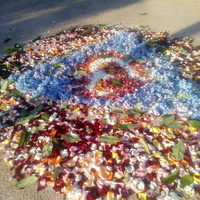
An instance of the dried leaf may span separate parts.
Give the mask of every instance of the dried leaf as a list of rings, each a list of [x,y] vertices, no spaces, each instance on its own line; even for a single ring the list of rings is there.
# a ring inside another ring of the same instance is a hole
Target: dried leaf
[[[14,185],[19,188],[24,188],[32,185],[35,184],[38,179],[38,177],[32,176],[25,178],[16,184]]]
[[[121,139],[115,136],[111,136],[109,135],[107,136],[102,136],[100,137],[100,141],[106,143],[111,144],[115,144],[121,141]]]
[[[172,181],[173,183],[175,179],[179,177],[179,169],[177,169],[179,168],[175,169],[175,171],[170,175],[163,179],[162,180],[161,182],[163,182],[161,183],[167,185],[172,183]]]
[[[62,138],[67,141],[70,142],[77,142],[81,140],[79,136],[70,134],[64,134],[66,135],[62,135]]]
[[[119,124],[121,125],[117,125],[112,128],[115,129],[127,129],[128,130],[137,128],[139,126],[136,124]]]
[[[146,141],[144,137],[142,137],[141,139],[140,137],[140,142],[143,146],[146,152],[149,154],[151,153],[147,142]]]
[[[194,179],[193,176],[189,175],[186,175],[182,177],[180,181],[180,187],[183,188],[184,188],[192,183],[193,183]]]
[[[178,140],[180,141],[175,145],[172,147],[172,151],[173,151],[172,155],[175,159],[175,160],[179,161],[183,159],[184,158],[185,148],[184,144],[182,140]]]
[[[47,156],[51,155],[53,147],[53,143],[52,142],[48,142],[48,143],[44,145],[42,149],[42,153],[43,157],[47,157]]]

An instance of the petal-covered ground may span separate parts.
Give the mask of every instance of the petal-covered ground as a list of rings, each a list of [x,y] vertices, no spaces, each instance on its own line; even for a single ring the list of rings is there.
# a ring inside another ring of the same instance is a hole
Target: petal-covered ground
[[[0,59],[1,94],[0,105],[0,116],[1,124],[0,141],[6,153],[5,161],[15,171],[16,187],[24,188],[37,182],[39,191],[48,185],[69,199],[78,200],[108,199],[124,199],[130,195],[136,193],[139,199],[181,199],[191,197],[200,192],[200,90],[198,86],[200,79],[200,46],[193,46],[191,38],[177,38],[171,37],[165,32],[156,33],[141,27],[127,28],[120,26],[114,26],[92,25],[94,26],[73,27],[56,35],[49,37],[38,38],[23,47],[17,44],[13,48],[7,49],[7,55]]]

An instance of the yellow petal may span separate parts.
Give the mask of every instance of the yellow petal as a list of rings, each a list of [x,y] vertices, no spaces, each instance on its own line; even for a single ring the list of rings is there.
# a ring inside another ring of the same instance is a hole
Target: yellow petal
[[[140,200],[147,200],[147,195],[144,193],[139,193],[138,196]]]
[[[200,174],[194,174],[193,177],[195,181],[200,182]]]
[[[115,197],[113,193],[109,192],[108,192],[106,196],[105,200],[115,200]]]
[[[118,157],[118,153],[114,152],[112,154],[112,158],[117,158]]]
[[[156,134],[157,137],[161,132],[161,129],[158,127],[153,127],[152,126],[151,131]]]

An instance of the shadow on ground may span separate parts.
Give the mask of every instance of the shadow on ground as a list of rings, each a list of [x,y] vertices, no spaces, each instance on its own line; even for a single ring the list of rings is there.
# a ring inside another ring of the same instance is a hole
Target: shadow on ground
[[[0,13],[1,13],[0,19],[1,23],[0,32],[1,32],[0,39],[1,46],[5,47],[9,47],[15,43],[21,43],[26,42],[32,39],[36,35],[38,36],[47,32],[62,24],[66,24],[66,29],[68,24],[74,20],[90,17],[99,13],[119,8],[140,2],[143,0],[105,0],[58,0],[33,0],[16,1],[10,0],[3,0],[1,3]]]
[[[181,35],[184,36],[186,34],[192,36],[199,32],[200,32],[200,21],[194,24],[192,24],[192,25],[180,30],[173,34],[173,36]]]

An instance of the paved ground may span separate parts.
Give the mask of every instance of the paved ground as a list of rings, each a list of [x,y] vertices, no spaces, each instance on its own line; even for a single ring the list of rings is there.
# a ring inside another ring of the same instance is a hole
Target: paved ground
[[[0,54],[2,55],[7,48],[12,47],[15,43],[24,44],[37,37],[54,34],[70,26],[89,24],[115,24],[120,23],[125,26],[147,25],[154,31],[169,31],[171,35],[182,35],[194,37],[196,45],[200,45],[200,11],[199,13],[200,4],[200,0],[189,0],[185,1],[181,0],[102,0],[31,0],[20,0],[16,1],[10,0],[1,0],[0,11]],[[62,198],[49,189],[37,193],[35,186],[19,191],[11,185],[15,182],[9,180],[10,173],[5,163],[0,159],[0,200],[62,200]]]

